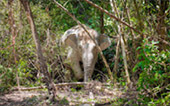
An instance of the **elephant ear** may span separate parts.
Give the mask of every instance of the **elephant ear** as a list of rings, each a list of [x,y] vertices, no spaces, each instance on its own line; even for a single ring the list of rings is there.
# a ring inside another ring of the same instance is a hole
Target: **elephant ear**
[[[77,43],[76,34],[70,33],[71,34],[67,33],[66,33],[62,36],[61,40],[63,45],[65,46],[69,46],[73,48],[76,47],[76,41]]]
[[[111,45],[111,41],[109,37],[103,34],[101,34],[99,38],[99,45],[101,49],[101,50],[105,50],[107,48]]]

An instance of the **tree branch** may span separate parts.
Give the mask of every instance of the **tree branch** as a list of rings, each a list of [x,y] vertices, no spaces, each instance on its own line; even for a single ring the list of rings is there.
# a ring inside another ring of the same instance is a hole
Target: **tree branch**
[[[88,0],[85,0],[86,2],[90,4],[94,7],[105,13],[110,16],[110,17],[115,19],[117,21],[130,28],[141,35],[145,35],[139,31],[138,30],[127,23],[123,21],[119,18],[110,13],[106,10],[97,5],[92,2]]]

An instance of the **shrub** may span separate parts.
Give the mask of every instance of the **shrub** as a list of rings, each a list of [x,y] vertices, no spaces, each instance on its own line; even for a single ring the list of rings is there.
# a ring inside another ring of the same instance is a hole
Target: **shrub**
[[[148,39],[144,39],[146,40],[143,40],[142,46],[137,49],[141,52],[140,53],[138,56],[139,61],[140,60],[135,66],[132,71],[136,71],[140,70],[141,72],[139,76],[138,83],[138,90],[140,90],[140,96],[139,96],[142,101],[147,104],[155,104],[164,105],[170,103],[170,99],[167,98],[170,98],[170,93],[168,93],[168,89],[170,88],[169,82],[170,76],[169,78],[170,72],[169,73],[170,67],[170,51],[160,51],[158,46],[156,45],[160,42],[155,42],[154,40],[150,41]]]

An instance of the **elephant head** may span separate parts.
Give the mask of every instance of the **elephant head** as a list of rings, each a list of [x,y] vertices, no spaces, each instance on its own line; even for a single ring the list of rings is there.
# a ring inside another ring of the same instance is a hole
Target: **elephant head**
[[[88,35],[81,26],[77,25],[78,26],[73,27],[65,32],[61,39],[62,40],[62,44],[66,45],[71,47],[69,51],[68,52],[68,59],[70,59],[72,64],[71,66],[73,70],[74,74],[77,79],[82,79],[84,75],[84,80],[85,82],[89,81],[93,73],[96,61],[97,61],[98,54],[99,52],[95,43],[94,42]],[[110,41],[109,37],[103,34],[99,34],[94,30],[84,25],[92,37],[100,47],[102,49],[100,50],[104,50],[111,45],[111,41]],[[83,68],[84,72],[83,73],[82,69],[80,65],[80,62],[84,63],[83,64]]]

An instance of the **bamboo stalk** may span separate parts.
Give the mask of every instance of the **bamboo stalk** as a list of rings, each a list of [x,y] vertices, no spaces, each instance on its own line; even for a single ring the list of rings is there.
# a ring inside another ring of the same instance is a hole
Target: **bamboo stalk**
[[[126,75],[127,83],[129,85],[131,83],[128,70],[128,66],[126,56],[125,50],[125,46],[124,41],[122,35],[121,37],[121,45],[123,58],[124,62],[124,66]]]
[[[120,22],[120,24],[118,24],[118,31],[119,35],[118,33],[118,38],[116,50],[117,50],[116,53],[116,57],[117,55],[115,62],[116,64],[115,63],[114,69],[115,73],[117,70],[117,66],[115,66],[118,65],[118,56],[119,50],[118,47],[120,42],[121,44],[122,52],[124,64],[124,67],[126,75],[127,84],[129,85],[131,82],[129,76],[128,67],[126,53],[125,47],[125,43],[123,39],[124,39],[123,32],[123,26]],[[111,0],[110,1],[112,9],[112,11],[116,13],[117,17],[120,18],[120,15],[117,9],[117,7],[115,1]]]
[[[131,29],[130,28],[130,32],[132,39],[132,50],[130,54],[129,53],[129,57],[132,59],[129,61],[133,62],[134,61],[133,58],[134,57],[136,56],[136,46],[134,40],[135,35],[133,30]],[[127,19],[129,24],[132,25],[132,21],[131,23],[130,18],[129,9],[127,7],[126,3],[124,3],[125,7],[125,13],[126,11]],[[135,81],[135,77],[134,79],[135,76],[135,74],[133,71],[132,73],[132,80]],[[127,2],[127,0],[124,0],[124,2]],[[134,68],[132,67],[131,67],[132,69]],[[133,64],[133,63],[132,62],[132,64]],[[132,66],[132,65],[131,64],[131,66]],[[132,70],[131,69],[131,71],[132,71]]]

